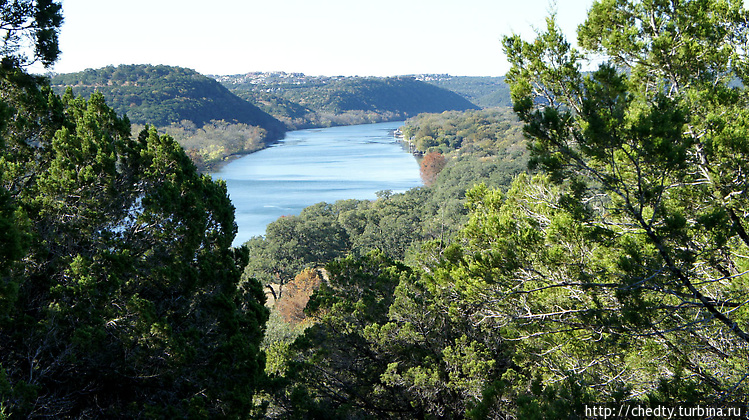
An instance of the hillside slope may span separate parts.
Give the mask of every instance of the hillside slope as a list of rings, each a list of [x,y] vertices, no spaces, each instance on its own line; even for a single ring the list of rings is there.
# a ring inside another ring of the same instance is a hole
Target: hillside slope
[[[406,77],[399,78],[348,78],[337,81],[328,87],[315,91],[320,94],[310,97],[298,96],[299,104],[313,108],[336,113],[355,110],[392,112],[412,116],[427,112],[431,113],[452,110],[460,110],[477,109],[477,106],[453,92]]]
[[[454,92],[407,77],[378,78],[374,77],[319,77],[277,72],[273,73],[252,73],[230,76],[217,76],[219,81],[239,96],[255,103],[267,112],[286,123],[288,127],[295,128],[363,123],[403,119],[425,112],[478,109],[476,105]]]
[[[500,107],[512,107],[509,87],[505,81],[505,77],[490,77],[486,76],[482,77],[439,75],[431,74],[422,74],[413,76],[416,79],[457,93],[473,103],[483,108]]]
[[[87,97],[96,90],[100,91],[118,114],[126,114],[133,124],[152,124],[158,127],[163,127],[186,120],[190,121],[200,127],[213,120],[222,120],[232,123],[238,123],[261,127],[268,131],[269,138],[281,137],[285,129],[280,122],[257,107],[233,94],[219,83],[190,69],[160,65],[121,65],[116,67],[110,66],[99,69],[89,69],[82,72],[58,75],[51,78],[51,83],[56,91],[61,92],[68,86],[72,87],[75,95]]]

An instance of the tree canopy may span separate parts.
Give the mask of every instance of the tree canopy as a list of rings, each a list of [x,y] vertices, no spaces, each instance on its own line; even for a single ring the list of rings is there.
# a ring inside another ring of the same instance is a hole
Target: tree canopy
[[[230,248],[236,231],[233,209],[224,184],[199,173],[177,142],[149,127],[131,138],[129,120],[118,117],[97,92],[87,100],[68,92],[60,98],[42,80],[15,68],[0,70],[0,220],[2,245],[0,253],[0,416],[72,418],[135,418],[150,417],[238,418],[250,415],[254,411],[253,396],[263,378],[264,358],[258,349],[267,315],[259,282],[239,280],[247,260],[247,250]]]
[[[548,207],[533,224],[550,239],[577,238],[578,245],[559,249],[569,268],[555,273],[526,268],[523,282],[532,282],[519,290],[545,290],[529,296],[565,290],[573,305],[557,309],[553,315],[533,310],[525,314],[570,325],[584,320],[591,333],[607,341],[631,343],[629,348],[652,349],[654,358],[672,371],[661,379],[677,383],[683,379],[673,372],[687,372],[684,387],[694,386],[719,401],[741,400],[746,394],[748,336],[746,304],[749,297],[746,273],[746,216],[749,212],[745,187],[747,131],[746,51],[748,14],[740,1],[699,0],[680,2],[596,1],[578,32],[578,42],[586,51],[576,51],[564,40],[552,17],[535,42],[525,42],[517,36],[504,38],[505,50],[513,67],[507,77],[512,89],[514,106],[531,141],[531,162],[548,174],[551,184],[541,188],[535,201]],[[618,370],[632,378],[621,385],[642,390],[637,362],[622,360]],[[580,65],[586,54],[598,54],[608,60],[590,75],[583,75]]]

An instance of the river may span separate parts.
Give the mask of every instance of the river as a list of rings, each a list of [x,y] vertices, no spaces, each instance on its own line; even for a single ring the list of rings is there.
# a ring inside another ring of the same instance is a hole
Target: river
[[[282,216],[299,214],[304,207],[323,201],[331,203],[341,199],[375,199],[377,191],[386,190],[401,192],[421,185],[418,163],[392,136],[391,132],[404,122],[383,123],[293,131],[287,133],[284,139],[270,147],[237,159],[223,166],[219,172],[213,173],[211,177],[225,179],[229,195],[234,205],[238,232],[233,245],[240,245],[254,236],[264,235],[267,224]]]

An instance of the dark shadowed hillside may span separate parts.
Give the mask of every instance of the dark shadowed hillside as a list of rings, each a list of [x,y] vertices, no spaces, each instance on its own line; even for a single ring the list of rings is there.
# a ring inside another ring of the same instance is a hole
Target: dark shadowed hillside
[[[441,112],[449,110],[458,110],[477,109],[475,105],[453,92],[406,77],[395,78],[348,78],[337,81],[327,88],[317,90],[319,95],[308,97],[297,94],[297,98],[301,104],[314,108],[337,113],[356,110],[392,112],[412,116],[426,112]]]
[[[278,72],[280,73],[253,73],[231,76],[221,76],[217,79],[239,96],[255,103],[269,113],[283,121],[291,128],[355,124],[404,119],[425,112],[441,112],[451,110],[461,110],[478,109],[476,105],[454,92],[407,77],[378,78],[374,77],[318,77]]]
[[[455,92],[464,97],[473,103],[483,108],[498,107],[512,107],[509,87],[505,81],[505,77],[480,77],[423,74],[414,76],[418,80]]]

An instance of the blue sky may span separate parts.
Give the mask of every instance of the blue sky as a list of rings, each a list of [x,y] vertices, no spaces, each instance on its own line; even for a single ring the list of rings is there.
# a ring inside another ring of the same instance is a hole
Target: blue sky
[[[468,76],[500,76],[509,70],[501,49],[500,37],[514,32],[532,40],[535,28],[543,28],[545,18],[553,7],[549,0],[263,0],[238,1],[234,0],[62,0],[65,21],[60,36],[62,57],[52,70],[63,73],[120,64],[164,64],[192,68],[201,73],[222,75],[261,71],[301,72],[311,75],[387,76],[420,73],[443,73]],[[559,0],[556,7],[559,24],[572,41],[576,26],[583,21],[593,0]]]

